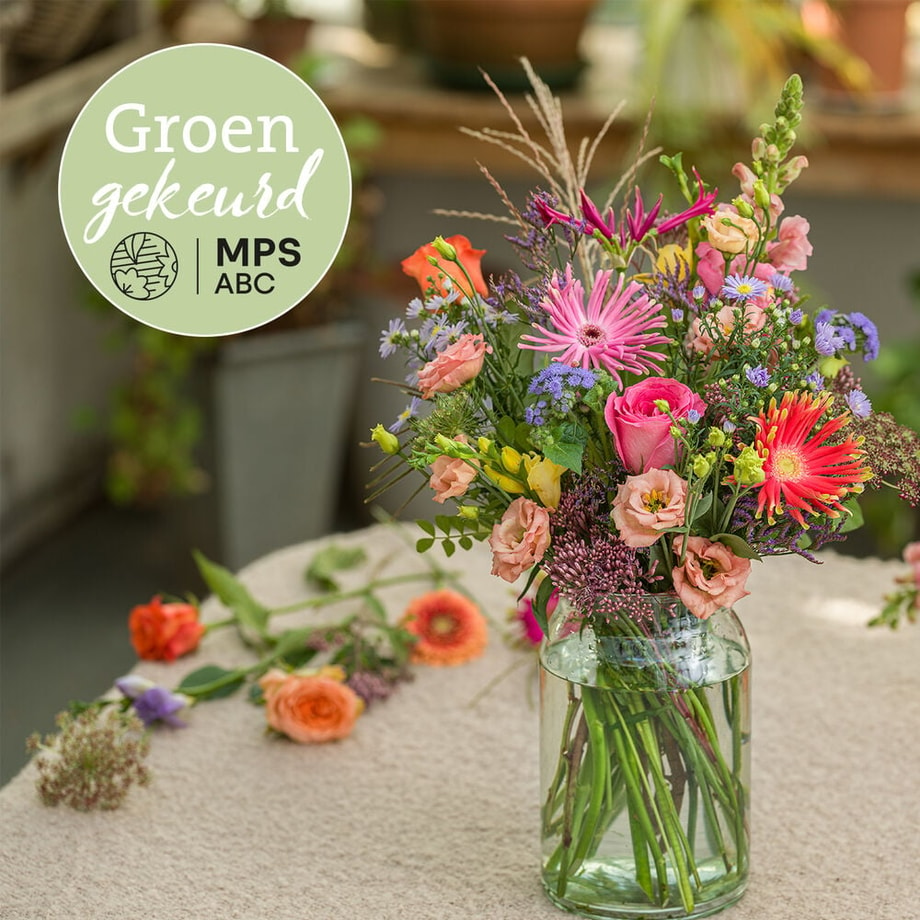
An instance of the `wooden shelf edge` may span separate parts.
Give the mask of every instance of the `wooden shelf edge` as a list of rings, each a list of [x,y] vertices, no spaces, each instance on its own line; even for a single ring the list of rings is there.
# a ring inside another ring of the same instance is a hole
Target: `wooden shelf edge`
[[[4,126],[0,136],[0,161],[14,156],[48,135],[71,124],[86,102],[107,79],[124,66],[144,55],[166,46],[170,42],[161,30],[155,29],[127,40],[87,58],[65,66],[49,75],[0,96],[0,122]]]

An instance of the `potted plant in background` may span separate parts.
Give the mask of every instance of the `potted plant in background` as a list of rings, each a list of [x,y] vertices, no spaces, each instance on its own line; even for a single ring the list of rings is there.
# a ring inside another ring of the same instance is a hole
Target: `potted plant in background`
[[[356,318],[352,297],[368,260],[364,236],[369,203],[361,154],[376,143],[376,124],[356,117],[341,128],[351,158],[354,204],[343,244],[328,274],[305,299],[286,314],[260,328],[221,339],[196,339],[153,330],[125,317],[113,341],[133,354],[129,378],[113,395],[110,413],[105,425],[111,446],[104,479],[108,498],[122,507],[150,509],[197,496],[191,514],[210,519],[213,526],[195,526],[227,564],[235,568],[279,546],[323,535],[334,528],[350,421],[366,329]]]

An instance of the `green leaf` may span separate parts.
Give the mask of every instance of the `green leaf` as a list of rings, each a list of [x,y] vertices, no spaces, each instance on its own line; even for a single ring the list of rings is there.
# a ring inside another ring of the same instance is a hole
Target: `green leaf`
[[[726,546],[738,557],[743,558],[760,561],[762,557],[742,538],[734,534],[726,533],[722,533],[714,535],[710,539],[714,542],[719,542]]]
[[[454,553],[456,549],[454,542],[450,538],[442,540],[442,548],[444,552],[447,557],[451,557]]]
[[[513,446],[516,440],[517,424],[515,420],[507,416],[500,419],[496,427],[497,434],[502,443]]]
[[[582,458],[584,451],[584,445],[576,442],[558,442],[545,446],[543,452],[547,459],[578,474],[582,473]]]
[[[458,543],[461,548],[468,551],[472,548],[473,542],[472,538],[468,535],[464,535],[458,539]]]
[[[416,522],[417,526],[424,532],[433,538],[435,534],[435,529],[434,525],[430,520],[422,519],[418,519]]]
[[[423,553],[428,551],[434,543],[434,537],[428,537],[426,538],[422,538],[416,541],[416,551],[419,553]]]
[[[366,561],[366,553],[361,547],[345,547],[335,544],[330,544],[316,554],[311,561],[304,574],[308,583],[324,591],[335,591],[340,587],[333,575],[335,572],[352,569]]]
[[[197,550],[193,550],[193,556],[202,577],[210,590],[232,613],[241,636],[247,643],[263,643],[268,638],[267,627],[269,616],[269,609],[257,602],[239,580],[227,569],[209,560]]]
[[[548,635],[548,619],[547,606],[553,591],[554,587],[550,578],[545,577],[539,586],[533,601],[532,607],[534,616],[544,635]]]
[[[845,509],[849,512],[846,516],[838,532],[841,533],[847,533],[855,530],[863,526],[864,522],[864,518],[862,510],[857,499],[853,498],[843,503]]]
[[[697,499],[693,505],[692,520],[696,521],[709,511],[712,506],[713,500],[713,492],[706,492]]]
[[[449,535],[454,527],[454,521],[453,517],[446,515],[436,515],[435,520],[438,527],[445,535]]]
[[[177,692],[183,693],[198,700],[206,700],[222,698],[233,694],[240,688],[245,681],[245,677],[236,672],[214,665],[207,665],[188,674],[176,688]]]

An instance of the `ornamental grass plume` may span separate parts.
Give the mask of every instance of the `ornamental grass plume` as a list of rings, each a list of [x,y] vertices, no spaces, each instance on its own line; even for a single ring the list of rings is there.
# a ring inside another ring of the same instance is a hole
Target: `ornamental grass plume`
[[[26,741],[38,773],[36,788],[43,803],[50,806],[62,804],[80,811],[116,809],[122,804],[132,785],[148,785],[152,775],[144,762],[149,750],[149,738],[138,716],[113,709],[92,706],[78,713],[62,712],[56,718],[58,733],[45,736],[33,735]]]

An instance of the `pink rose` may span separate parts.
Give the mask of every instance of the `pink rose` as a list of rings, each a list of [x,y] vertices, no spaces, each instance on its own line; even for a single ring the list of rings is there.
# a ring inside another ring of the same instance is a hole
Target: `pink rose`
[[[914,582],[916,587],[920,588],[920,542],[910,542],[905,547],[903,553],[903,558],[905,562],[912,566]]]
[[[613,520],[619,532],[619,537],[630,547],[641,548],[650,546],[658,540],[663,530],[683,525],[684,520],[687,483],[671,470],[652,469],[639,476],[627,476],[625,482],[620,485],[613,503]]]
[[[615,449],[629,472],[635,474],[645,472],[653,468],[660,469],[675,464],[678,446],[671,433],[672,420],[654,404],[656,400],[666,400],[673,418],[680,420],[692,410],[702,414],[707,407],[701,398],[680,381],[670,378],[649,377],[627,388],[620,394],[611,394],[605,406],[605,420],[612,433]]]
[[[550,519],[548,510],[525,497],[519,497],[512,502],[503,514],[501,521],[494,525],[489,541],[493,556],[492,574],[512,583],[525,571],[541,560],[550,542]]]
[[[477,475],[477,469],[473,461],[464,460],[447,456],[439,456],[432,465],[432,473],[428,483],[435,493],[433,500],[439,503],[443,503],[448,499],[459,497],[465,494],[469,485]],[[461,434],[454,439],[462,443],[468,442],[466,436]]]
[[[798,216],[785,217],[779,226],[778,233],[778,239],[767,244],[767,254],[775,270],[785,272],[796,270],[805,270],[807,266],[807,258],[813,253],[813,248],[807,238],[810,228],[810,224],[805,218]]]
[[[457,389],[465,383],[475,378],[481,371],[485,354],[492,354],[492,348],[484,342],[482,335],[468,333],[463,335],[454,343],[447,347],[421,369],[418,374],[419,385],[422,390],[423,398],[428,399],[436,392],[447,393]]]
[[[708,355],[714,352],[716,344],[714,336],[719,329],[726,339],[734,329],[737,319],[736,313],[738,306],[731,304],[727,304],[714,313],[710,313],[695,317],[690,326],[688,345],[692,350]],[[746,335],[752,334],[763,328],[766,320],[766,315],[763,309],[750,300],[743,307],[743,329]]]
[[[684,564],[673,568],[672,575],[675,591],[680,599],[694,615],[705,620],[720,608],[728,607],[750,593],[744,587],[750,571],[750,560],[736,556],[726,545],[696,536],[690,536],[687,541],[687,549]],[[683,544],[683,536],[678,536],[674,542],[674,553],[679,559]]]

